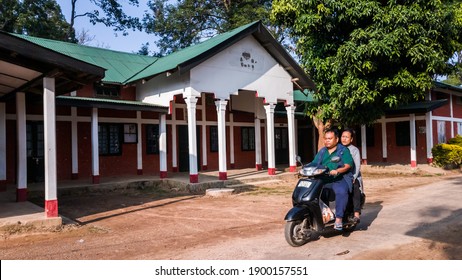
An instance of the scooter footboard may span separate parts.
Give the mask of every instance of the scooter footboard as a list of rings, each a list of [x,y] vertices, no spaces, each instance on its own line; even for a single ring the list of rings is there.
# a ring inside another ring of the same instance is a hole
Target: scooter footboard
[[[287,221],[302,220],[307,216],[308,216],[310,212],[309,208],[305,207],[301,207],[295,206],[286,214],[285,219]]]

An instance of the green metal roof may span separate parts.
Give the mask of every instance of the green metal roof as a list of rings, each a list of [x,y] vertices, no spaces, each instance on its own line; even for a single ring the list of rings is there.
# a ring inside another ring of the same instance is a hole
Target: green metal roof
[[[175,52],[165,57],[159,58],[98,48],[22,35],[15,35],[19,37],[41,46],[76,59],[107,69],[103,82],[125,84],[152,77],[168,71],[179,71],[180,74],[185,72],[207,59],[242,39],[248,36],[252,36],[261,43],[264,48],[286,69],[290,75],[297,79],[300,87],[314,89],[315,85],[298,64],[277,41],[262,24],[260,21],[256,21],[222,34],[217,35],[200,43]]]
[[[430,111],[432,111],[442,106],[447,103],[447,99],[441,99],[443,100],[438,100],[413,102],[408,104],[399,106],[395,109],[391,109],[385,111],[387,115],[405,114],[422,113],[426,113]]]
[[[148,77],[151,77],[167,71],[175,69],[179,67],[183,64],[196,58],[199,56],[203,55],[233,37],[239,34],[245,30],[258,24],[258,22],[252,22],[252,23],[245,25],[225,33],[220,34],[205,41],[200,43],[175,52],[167,56],[161,58],[155,63],[151,65],[144,70],[132,77],[126,81],[128,83]]]
[[[302,92],[301,90],[295,90],[293,93],[294,101],[305,102],[314,102],[315,100],[315,98],[314,98],[311,90],[306,89]]]
[[[68,56],[106,69],[105,76],[102,81],[109,83],[118,83],[123,84],[128,79],[148,66],[156,61],[158,58],[130,53],[120,52],[107,49],[92,47],[70,43],[34,37],[15,34],[17,36],[36,44],[54,51]]]
[[[139,101],[124,100],[108,99],[87,97],[67,96],[56,96],[56,105],[63,105],[80,107],[103,108],[115,109],[124,110],[132,110],[151,111],[163,113],[168,113],[168,107]]]
[[[453,90],[458,92],[462,92],[462,87],[460,86],[456,86],[448,84],[441,82],[435,81],[434,83],[434,87],[432,88],[437,89],[439,88]]]

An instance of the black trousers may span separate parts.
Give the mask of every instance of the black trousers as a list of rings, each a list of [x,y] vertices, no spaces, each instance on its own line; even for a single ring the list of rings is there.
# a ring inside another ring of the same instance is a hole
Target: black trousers
[[[360,184],[358,180],[355,180],[354,184],[353,185],[353,207],[355,212],[357,212],[361,213],[361,197]]]

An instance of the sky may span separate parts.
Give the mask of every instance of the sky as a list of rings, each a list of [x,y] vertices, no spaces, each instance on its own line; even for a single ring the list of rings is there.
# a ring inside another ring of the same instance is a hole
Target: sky
[[[155,39],[155,35],[142,32],[129,30],[127,36],[123,36],[121,32],[114,32],[111,27],[107,27],[102,24],[93,25],[87,17],[80,17],[76,19],[74,26],[76,32],[81,32],[83,29],[88,31],[89,35],[96,37],[91,41],[85,45],[107,48],[114,50],[128,52],[139,52],[143,43],[150,42],[149,50],[153,52],[153,44]],[[147,1],[141,0],[139,2],[139,7],[134,7],[128,4],[124,5],[124,12],[131,16],[137,16],[141,18],[145,10],[149,10],[146,4]],[[71,8],[71,0],[55,0],[60,6],[63,14],[68,22],[70,22]],[[76,4],[77,13],[82,13],[86,11],[95,9],[95,6],[87,0],[78,0]],[[127,1],[120,1],[123,2],[127,3]]]

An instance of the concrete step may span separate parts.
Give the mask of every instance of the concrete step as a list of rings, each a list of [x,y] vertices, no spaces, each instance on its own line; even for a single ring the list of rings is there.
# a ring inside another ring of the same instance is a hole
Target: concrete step
[[[283,180],[276,179],[268,180],[261,180],[261,177],[260,180],[257,180],[244,183],[230,184],[225,185],[225,188],[236,188],[254,186],[258,186],[270,184],[275,184],[283,182]]]

